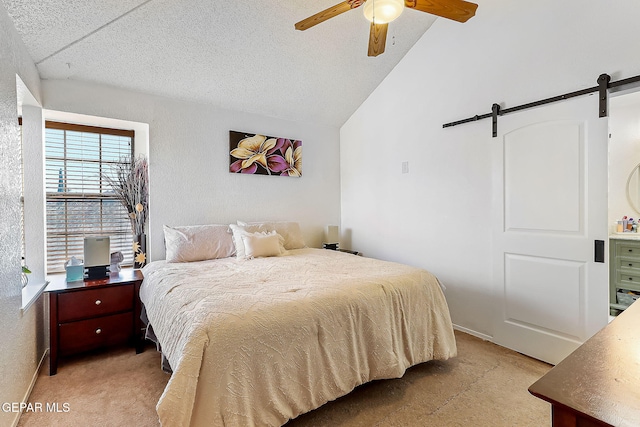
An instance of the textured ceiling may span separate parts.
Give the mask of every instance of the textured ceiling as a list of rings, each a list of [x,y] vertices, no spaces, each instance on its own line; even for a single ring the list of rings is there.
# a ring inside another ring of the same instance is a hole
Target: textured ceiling
[[[390,24],[385,54],[374,58],[367,57],[369,22],[363,17],[361,8],[350,11],[303,32],[294,30],[295,23],[340,1],[338,0],[194,0],[187,2],[171,0],[1,0],[15,24],[37,66],[42,79],[68,79],[95,82],[128,89],[210,104],[223,108],[262,114],[296,121],[315,122],[337,126],[341,126],[432,24],[435,16],[406,9],[399,19]]]

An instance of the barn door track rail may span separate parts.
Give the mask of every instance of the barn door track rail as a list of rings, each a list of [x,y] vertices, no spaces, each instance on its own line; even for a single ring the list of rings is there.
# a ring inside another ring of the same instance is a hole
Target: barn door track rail
[[[597,92],[599,93],[599,117],[608,117],[608,89],[611,89],[631,84],[640,82],[640,75],[612,82],[611,77],[607,74],[601,74],[597,80],[598,85],[596,86],[564,94],[509,108],[501,109],[500,105],[496,103],[492,104],[491,113],[477,115],[465,119],[443,124],[443,128],[451,127],[488,118],[492,118],[492,136],[497,137],[497,130],[498,116],[500,116],[518,111],[543,105]]]

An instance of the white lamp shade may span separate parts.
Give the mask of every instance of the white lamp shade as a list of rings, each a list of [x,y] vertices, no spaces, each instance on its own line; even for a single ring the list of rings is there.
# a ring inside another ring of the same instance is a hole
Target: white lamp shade
[[[326,227],[326,239],[325,243],[339,243],[339,226],[335,225],[330,225]]]
[[[404,0],[368,0],[364,5],[363,12],[366,19],[377,24],[383,24],[391,22],[400,16],[404,8]]]

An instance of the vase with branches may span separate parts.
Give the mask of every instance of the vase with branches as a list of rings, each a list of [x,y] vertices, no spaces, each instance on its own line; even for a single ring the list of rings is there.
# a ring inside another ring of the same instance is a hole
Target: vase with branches
[[[110,173],[103,175],[113,190],[115,195],[127,211],[133,236],[134,268],[140,268],[146,264],[146,245],[145,226],[148,218],[149,186],[148,163],[144,156],[129,156],[114,165]]]

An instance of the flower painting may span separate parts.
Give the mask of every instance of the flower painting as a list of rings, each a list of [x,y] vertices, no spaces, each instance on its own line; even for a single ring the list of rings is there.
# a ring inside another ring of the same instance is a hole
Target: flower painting
[[[235,173],[271,175],[302,177],[302,141],[284,138],[230,131],[230,172]]]

